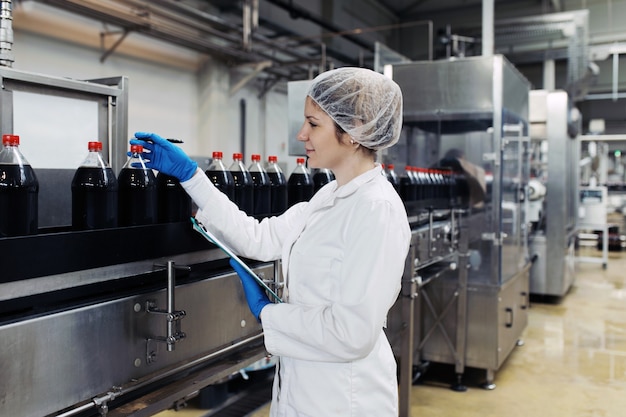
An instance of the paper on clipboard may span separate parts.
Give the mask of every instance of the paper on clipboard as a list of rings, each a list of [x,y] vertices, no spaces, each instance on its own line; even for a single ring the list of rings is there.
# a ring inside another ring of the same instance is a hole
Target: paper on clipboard
[[[272,295],[280,304],[284,301],[271,289],[267,285],[263,280],[254,273],[250,267],[246,264],[236,255],[222,242],[218,239],[195,219],[196,218],[190,217],[191,221],[195,230],[199,232],[206,239],[217,246],[248,272],[257,282],[260,285]]]

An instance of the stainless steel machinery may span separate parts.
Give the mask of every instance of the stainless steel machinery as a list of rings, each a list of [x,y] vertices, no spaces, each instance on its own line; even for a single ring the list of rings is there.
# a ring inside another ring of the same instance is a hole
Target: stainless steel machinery
[[[196,394],[202,389],[266,357],[261,326],[250,313],[240,283],[225,254],[194,231],[190,221],[98,230],[72,231],[69,225],[71,209],[71,180],[75,169],[53,169],[43,173],[33,166],[40,179],[40,226],[38,235],[0,238],[0,416],[150,416]],[[13,93],[18,90],[47,95],[57,95],[97,103],[93,121],[115,170],[119,171],[127,150],[127,80],[122,77],[103,80],[79,81],[50,77],[1,68],[2,90],[0,97],[0,121],[3,131],[13,131]],[[250,263],[256,272],[272,282],[277,275],[276,263]]]
[[[416,348],[413,354],[413,362],[429,361],[473,367],[486,370],[485,388],[494,388],[495,373],[518,343],[527,323],[527,310],[529,303],[529,281],[528,224],[526,216],[529,173],[528,99],[529,83],[502,55],[397,64],[391,67],[393,79],[401,86],[404,99],[404,126],[401,141],[388,156],[398,168],[402,163],[419,166],[439,165],[442,160],[456,159],[470,180],[470,206],[459,219],[459,224],[467,224],[467,303],[448,303],[459,291],[459,273],[447,274],[429,284],[431,306],[422,304],[417,310]],[[447,334],[464,334],[458,341],[463,350],[451,349],[448,337],[441,330],[427,335],[423,330],[434,327],[448,329]],[[432,314],[446,309],[450,308],[449,315]]]
[[[529,96],[529,115],[532,152],[531,163],[531,185],[528,198],[530,207],[536,209],[529,211],[535,215],[529,217],[531,228],[529,244],[530,255],[534,260],[530,272],[530,294],[562,297],[567,293],[574,281],[575,275],[575,246],[576,238],[579,194],[578,190],[580,142],[577,135],[571,137],[568,131],[570,105],[567,92],[560,91],[532,90]]]
[[[409,217],[412,233],[410,248],[405,264],[401,294],[388,315],[387,335],[398,361],[399,375],[399,416],[406,417],[410,416],[411,388],[416,377],[415,362],[419,363],[422,350],[432,337],[436,336],[445,341],[445,351],[454,359],[455,371],[458,377],[452,388],[461,392],[465,388],[462,384],[461,377],[465,370],[466,310],[467,296],[467,244],[468,240],[467,225],[461,222],[463,210],[450,208],[435,210],[423,210]],[[455,284],[455,290],[441,295],[435,283],[441,280]],[[426,311],[430,320],[423,320]]]
[[[0,416],[65,416],[120,415],[149,416],[264,357],[261,326],[249,312],[239,281],[222,252],[204,240],[186,222],[93,231],[48,233],[35,236],[0,239],[2,258],[2,277],[0,281],[0,360],[3,378],[0,382]],[[256,271],[270,280],[274,275],[274,264],[256,264]]]

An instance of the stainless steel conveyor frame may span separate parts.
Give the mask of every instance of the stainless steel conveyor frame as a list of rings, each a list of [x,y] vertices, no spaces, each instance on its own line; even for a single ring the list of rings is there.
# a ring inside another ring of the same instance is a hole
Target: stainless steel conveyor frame
[[[49,416],[53,415],[76,416],[150,416],[266,356],[261,326],[250,313],[239,280],[221,250],[208,243],[184,222],[91,231],[68,231],[24,237],[0,239],[0,250],[4,254],[0,284],[0,361],[4,373],[0,385],[0,415]],[[256,273],[271,282],[275,276],[276,263],[250,263]],[[23,262],[23,253],[29,253],[29,264]]]
[[[404,270],[401,294],[390,315],[390,330],[396,338],[394,348],[399,358],[399,417],[410,417],[411,388],[415,379],[415,369],[419,366],[422,359],[422,349],[433,333],[438,332],[446,341],[447,348],[455,360],[455,371],[457,378],[452,388],[462,392],[465,388],[461,381],[465,368],[465,357],[467,292],[468,240],[467,226],[461,219],[464,210],[456,209],[449,209],[449,222],[443,222],[443,228],[432,221],[433,212],[429,212],[430,221],[426,225],[413,227],[411,243]],[[429,294],[430,284],[446,277],[456,282],[456,289],[442,305],[432,302]],[[424,325],[422,313],[424,308],[428,309],[435,319],[426,329]],[[456,314],[453,328],[444,326],[444,320],[453,310],[454,306]],[[420,252],[426,247],[428,252],[432,252],[433,245],[442,249],[431,257],[421,257]]]
[[[0,92],[0,129],[4,132],[13,132],[14,105],[13,92],[26,92],[41,95],[55,96],[73,98],[98,103],[98,111],[94,121],[97,125],[98,137],[103,143],[103,155],[110,163],[115,173],[119,171],[126,160],[128,120],[128,78],[124,76],[87,80],[76,80],[17,70],[5,67],[0,67],[0,84],[3,88]]]
[[[458,377],[453,387],[462,391],[461,378],[465,369],[465,347],[466,333],[465,316],[467,293],[467,227],[463,220],[464,209],[425,209],[409,217],[412,231],[410,245],[402,278],[402,288],[398,299],[389,313],[386,331],[397,359],[399,370],[399,409],[401,417],[410,416],[411,388],[415,379],[415,369],[421,365],[423,357],[422,351],[427,341],[436,333],[447,341],[446,348],[455,359],[455,371]],[[456,284],[455,291],[447,296],[443,303],[436,294],[431,294],[432,284],[440,280],[451,280]],[[429,311],[435,319],[432,323],[426,324],[423,317],[424,310]],[[454,326],[448,326],[447,316],[454,314]]]

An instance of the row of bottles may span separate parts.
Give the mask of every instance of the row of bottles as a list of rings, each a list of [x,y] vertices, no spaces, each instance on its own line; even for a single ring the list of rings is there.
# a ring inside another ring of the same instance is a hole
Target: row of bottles
[[[88,155],[76,170],[71,184],[72,202],[72,230],[86,230],[185,221],[191,216],[192,206],[191,200],[176,178],[161,173],[155,174],[153,170],[146,167],[142,158],[143,147],[136,145],[131,145],[131,155],[117,176],[102,155],[102,142],[93,141],[88,143]],[[316,170],[314,174],[305,166],[305,158],[297,158],[297,166],[287,180],[278,163],[276,156],[269,156],[266,167],[262,165],[260,154],[252,155],[250,167],[244,166],[242,153],[235,153],[229,169],[224,166],[221,152],[214,152],[212,163],[206,173],[213,183],[243,210],[248,214],[262,217],[279,214],[298,202],[307,201],[324,185],[333,180],[334,176],[330,170]],[[2,135],[3,148],[0,152],[0,237],[36,234],[38,230],[38,198],[39,184],[33,168],[19,150],[19,135]]]
[[[407,165],[399,177],[395,172],[393,164],[389,164],[384,169],[387,177],[397,191],[404,202],[415,207],[425,208],[444,209],[466,205],[469,193],[465,176],[448,169],[421,168]]]
[[[156,177],[152,170],[145,167],[141,158],[142,146],[131,145],[131,156],[121,170],[117,178],[112,169],[102,156],[102,142],[93,141],[88,143],[88,155],[76,170],[71,183],[72,205],[72,229],[77,230],[98,229],[182,221],[188,220],[192,209],[191,200],[175,177],[159,173]],[[0,152],[0,237],[8,237],[37,234],[38,230],[38,199],[39,185],[35,172],[19,149],[20,138],[16,135],[2,135],[3,148]]]
[[[176,178],[160,173],[156,176],[152,169],[147,168],[142,158],[143,147],[139,145],[130,146],[131,155],[116,177],[112,169],[102,156],[102,142],[88,142],[88,155],[76,171],[71,184],[72,198],[72,229],[79,230],[109,228],[120,226],[132,226],[171,222],[186,221],[191,215],[191,200]]]
[[[265,167],[261,163],[261,156],[257,154],[251,155],[251,163],[247,168],[243,162],[243,154],[234,152],[232,164],[227,168],[223,160],[223,152],[216,151],[212,155],[213,159],[206,173],[216,187],[230,198],[242,210],[248,214],[260,217],[280,214],[296,203],[309,200],[321,187],[334,179],[332,172],[328,169],[316,170],[314,174],[306,167],[304,158],[296,158],[297,166],[287,179],[279,165],[276,156],[269,156]]]

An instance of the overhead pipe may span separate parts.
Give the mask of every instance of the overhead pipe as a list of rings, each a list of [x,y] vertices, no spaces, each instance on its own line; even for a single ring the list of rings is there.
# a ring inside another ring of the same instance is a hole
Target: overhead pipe
[[[246,119],[247,121],[246,112],[246,100],[242,98],[239,102],[240,112],[240,149],[242,154],[246,156]]]
[[[241,48],[242,32],[241,26],[183,3],[167,0],[152,0],[148,7],[143,0],[111,0],[96,2],[77,0],[35,0],[72,12],[121,27],[128,31],[135,31],[177,45],[204,53],[211,53],[238,64],[243,62],[270,61],[275,63],[262,70],[275,79],[293,79],[294,70],[289,68],[297,68],[305,73],[310,62],[319,63],[319,59],[314,59],[302,48],[282,45],[253,30],[250,38],[258,47],[247,52]],[[326,54],[348,65],[358,65],[355,60],[336,51],[331,52],[329,47]],[[131,9],[111,8],[113,4],[126,4]],[[258,19],[253,10],[252,25]],[[305,45],[314,50],[316,45]],[[251,0],[254,9],[257,0]],[[114,47],[105,54],[107,55],[113,52]]]
[[[234,32],[242,33],[242,28],[238,25],[229,22],[221,18],[179,2],[172,2],[169,0],[153,0],[152,3],[161,7],[166,8],[171,11],[197,19],[205,24],[196,28],[199,30],[206,31],[214,35],[237,44],[240,38],[230,36],[222,30],[212,29],[207,23],[220,26]],[[311,61],[311,57],[308,54],[300,53],[293,48],[281,46],[275,39],[271,39],[253,30],[250,35],[250,41],[258,42],[267,47],[269,51],[277,51],[295,58],[306,63]],[[273,55],[252,51],[262,56],[266,60],[278,61],[279,65],[273,67],[282,67],[294,64],[290,62],[280,61]],[[258,11],[258,7],[255,8],[255,0],[252,0],[252,28],[258,27],[259,22]],[[344,55],[338,52],[333,51],[332,56],[339,60],[355,66],[355,61],[351,58]],[[128,2],[134,3],[134,0],[124,0]],[[315,49],[315,44],[310,46]]]
[[[295,19],[298,18],[302,18],[308,20],[329,31],[335,33],[340,33],[344,30],[319,17],[312,14],[307,10],[299,6],[295,5],[292,1],[274,0],[267,0],[268,2],[289,12],[291,17]],[[340,36],[359,46],[372,52],[376,51],[373,43],[363,41],[363,40],[358,37],[343,33]]]
[[[482,56],[493,56],[494,52],[494,0],[483,0],[482,5]]]
[[[118,11],[114,13],[102,3],[98,4],[87,3],[80,0],[45,0],[44,2],[78,14],[106,22],[145,34],[164,41],[205,53],[210,52],[229,59],[233,59],[242,62],[248,62],[254,59],[263,60],[271,59],[279,64],[267,70],[277,76],[284,77],[288,75],[280,71],[281,61],[269,52],[278,50],[298,59],[310,58],[286,48],[280,49],[274,45],[265,52],[256,52],[248,53],[240,49],[241,37],[228,34],[226,30],[219,31],[206,24],[207,16],[203,14],[204,23],[200,20],[192,20],[179,14],[171,14],[173,8],[169,9],[169,13],[161,9],[161,13],[166,14],[167,24],[163,25],[147,20],[146,16],[125,14]],[[237,46],[220,45],[206,38],[201,38],[190,33],[189,29],[193,29],[211,34]],[[155,3],[161,3],[155,0],[150,11],[155,14]],[[223,22],[218,18],[214,17],[210,22]],[[124,0],[128,4],[138,4],[131,0]],[[241,31],[240,27],[235,29]]]
[[[215,24],[234,31],[240,32],[241,28],[237,25],[229,22],[221,18],[179,2],[172,3],[170,0],[153,0],[152,3],[176,12]],[[295,57],[306,62],[311,60],[310,56],[296,52],[293,48],[283,47],[278,44],[275,39],[271,39],[252,30],[251,36],[251,40],[258,42],[270,48]],[[339,60],[352,65],[356,64],[355,60],[337,51],[332,51],[332,56]],[[256,9],[256,15],[255,17],[254,0],[253,1],[253,14],[252,19],[253,29],[259,24],[258,7]],[[222,37],[228,36],[222,31],[216,31],[212,34]],[[280,27],[278,31],[284,31],[284,28]],[[207,30],[205,27],[200,30]],[[311,47],[316,48],[312,43]]]
[[[11,67],[14,61],[14,56],[12,50],[14,36],[13,38],[12,17],[12,9],[11,0],[2,0],[0,4],[0,66]]]
[[[267,47],[247,52],[241,49],[242,28],[219,17],[181,3],[168,0],[151,0],[149,11],[141,14],[129,14],[118,8],[114,10],[107,6],[110,2],[91,3],[80,0],[37,0],[77,14],[106,22],[159,39],[204,53],[213,53],[226,59],[236,60],[237,62],[264,61],[270,60],[276,64],[264,69],[271,75],[281,78],[290,78],[290,70],[284,68],[296,65],[308,65],[312,60],[311,56],[292,47],[283,46],[253,30],[251,40]],[[137,0],[117,0],[118,2],[140,10],[146,7],[145,1]],[[218,44],[205,37],[194,35],[191,30],[199,31],[228,42],[228,44]],[[354,60],[334,52],[332,57],[355,66]],[[276,52],[284,54],[284,60],[276,56]],[[288,60],[295,58],[295,62]]]

